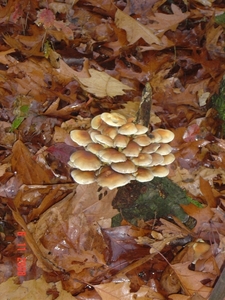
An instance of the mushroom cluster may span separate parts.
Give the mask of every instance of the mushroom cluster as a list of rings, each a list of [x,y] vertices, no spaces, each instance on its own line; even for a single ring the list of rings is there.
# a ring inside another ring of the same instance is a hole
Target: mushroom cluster
[[[125,185],[132,180],[136,180],[140,182],[145,182],[150,181],[155,177],[165,177],[169,174],[168,165],[174,161],[174,156],[171,152],[172,148],[168,143],[173,140],[174,135],[170,130],[158,128],[147,134],[148,128],[140,124],[135,124],[133,121],[118,113],[106,113],[106,112],[93,118],[91,122],[91,128],[88,130],[74,130],[70,132],[71,139],[79,145],[83,147],[83,150],[79,150],[73,153],[70,157],[69,165],[76,170],[71,171],[72,178],[78,183],[85,184],[96,182],[101,186],[111,189]]]

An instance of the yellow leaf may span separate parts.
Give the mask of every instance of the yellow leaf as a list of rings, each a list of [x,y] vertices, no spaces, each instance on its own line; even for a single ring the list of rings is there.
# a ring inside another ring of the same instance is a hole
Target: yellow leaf
[[[141,38],[143,39],[150,45],[154,43],[157,44],[161,44],[161,42],[159,38],[154,34],[152,30],[151,30],[134,19],[120,10],[118,9],[115,15],[115,22],[116,26],[120,28],[125,30],[127,34],[127,39],[131,45],[132,44],[133,44]]]

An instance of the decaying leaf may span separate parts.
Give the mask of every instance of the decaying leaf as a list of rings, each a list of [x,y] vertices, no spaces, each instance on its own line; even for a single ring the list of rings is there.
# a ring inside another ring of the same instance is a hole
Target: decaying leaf
[[[98,97],[101,98],[108,96],[110,97],[114,97],[118,95],[123,95],[126,93],[122,90],[132,90],[132,88],[126,85],[104,72],[101,72],[93,69],[89,69],[90,77],[91,78],[77,78],[80,83],[81,83],[83,88],[88,92],[93,94]]]
[[[153,31],[140,23],[133,18],[118,9],[115,16],[115,22],[117,26],[118,27],[125,30],[127,34],[127,39],[129,42],[129,44],[133,44],[141,38],[144,39],[150,46],[152,43],[159,44],[160,46],[161,42],[160,39],[155,35]]]
[[[17,283],[17,277],[10,277],[7,281],[0,284],[0,295],[1,299],[6,299],[5,297],[7,294],[7,299],[14,300],[22,299],[25,300],[40,300],[38,299],[47,300],[51,300],[52,296],[49,292],[51,289],[59,295],[53,299],[60,300],[73,300],[78,298],[72,296],[71,294],[62,289],[62,285],[61,282],[53,282],[47,283],[43,277],[33,280],[25,281],[21,284]]]

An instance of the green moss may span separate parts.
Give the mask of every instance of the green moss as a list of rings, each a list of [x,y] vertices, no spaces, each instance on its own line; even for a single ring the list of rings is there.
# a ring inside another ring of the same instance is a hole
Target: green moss
[[[146,183],[133,182],[125,186],[120,188],[113,202],[113,206],[119,210],[123,218],[128,221],[132,224],[137,225],[138,221],[142,219],[145,221],[150,220],[156,218],[170,218],[171,216],[175,216],[181,220],[185,224],[190,224],[190,218],[184,211],[181,206],[190,204],[190,198],[186,194],[186,192],[170,180],[167,178],[155,178],[151,181]],[[194,227],[194,223],[189,226]]]

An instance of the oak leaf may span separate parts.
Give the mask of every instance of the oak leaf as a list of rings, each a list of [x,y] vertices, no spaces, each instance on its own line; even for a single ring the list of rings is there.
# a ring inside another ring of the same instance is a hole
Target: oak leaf
[[[144,39],[146,43],[150,45],[153,43],[157,44],[161,44],[161,42],[159,38],[155,35],[153,31],[140,23],[136,20],[131,17],[120,10],[118,9],[115,15],[115,24],[120,28],[125,30],[127,34],[127,39],[129,42],[129,44],[133,44],[139,40],[140,38]]]
[[[93,69],[89,69],[89,72],[91,77],[89,78],[77,78],[78,80],[82,85],[83,89],[84,89],[88,92],[93,94],[97,97],[102,98],[107,96],[112,97],[114,97],[119,95],[123,95],[126,93],[122,90],[132,90],[132,88],[122,83],[116,79],[112,77],[105,72],[101,72]]]

